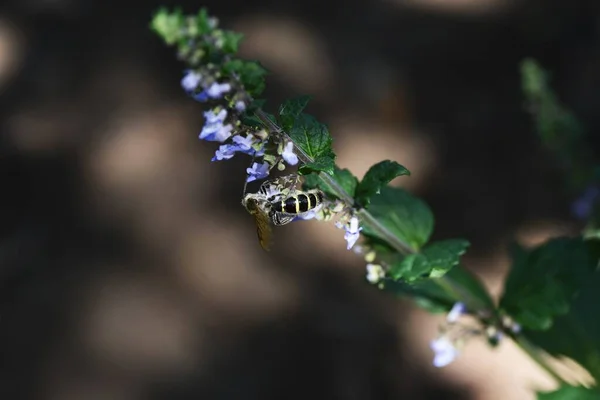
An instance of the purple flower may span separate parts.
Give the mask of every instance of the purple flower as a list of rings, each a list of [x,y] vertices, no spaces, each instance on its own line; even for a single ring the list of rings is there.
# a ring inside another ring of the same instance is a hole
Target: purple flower
[[[446,337],[443,336],[439,338],[430,342],[430,347],[434,353],[433,366],[440,368],[448,365],[452,362],[457,358],[459,354],[458,350],[454,347],[453,343]]]
[[[296,154],[294,152],[294,146],[293,142],[289,141],[285,146],[285,147],[281,155],[282,155],[283,159],[290,165],[294,165],[298,163],[298,158]]]
[[[447,318],[447,322],[449,323],[453,323],[457,322],[460,316],[466,313],[466,308],[465,304],[461,302],[457,302],[457,304],[456,302],[449,313],[448,312]]]
[[[231,136],[231,132],[233,128],[231,124],[224,125],[223,123],[227,115],[227,111],[223,108],[218,114],[211,110],[204,113],[206,120],[205,124],[199,136],[200,139],[211,141],[223,142]]]
[[[210,98],[215,99],[222,98],[223,94],[228,92],[231,90],[231,86],[229,83],[225,83],[219,84],[218,82],[214,82],[214,83],[210,85],[208,89],[206,89],[207,96]]]
[[[239,113],[244,112],[246,108],[246,104],[242,101],[240,100],[235,103],[235,108]]]
[[[246,170],[248,175],[247,182],[251,182],[255,180],[265,179],[269,174],[269,163],[265,162],[261,164],[255,162],[251,167]]]
[[[187,70],[185,75],[181,81],[181,85],[184,90],[189,93],[193,92],[198,86],[203,76],[199,73],[191,70]]]
[[[238,149],[236,145],[228,144],[224,144],[219,147],[211,161],[218,161],[231,159],[235,154],[235,152],[239,150]]]
[[[258,157],[264,155],[264,143],[262,142],[259,143],[257,138],[250,134],[248,134],[245,138],[240,135],[234,136],[232,140],[238,145],[238,151],[250,155],[254,155]]]

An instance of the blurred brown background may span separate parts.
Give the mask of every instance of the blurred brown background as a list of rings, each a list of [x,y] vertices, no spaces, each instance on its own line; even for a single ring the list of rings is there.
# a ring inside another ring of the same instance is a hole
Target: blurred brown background
[[[505,245],[513,236],[528,244],[575,229],[553,160],[539,145],[520,93],[518,64],[525,55],[538,58],[552,72],[559,95],[588,126],[594,147],[600,94],[600,5],[596,1],[524,0],[234,1],[181,2],[72,0],[4,0],[0,6],[0,174],[2,178],[0,264],[0,399],[88,400],[285,399],[383,400],[388,399],[533,399],[534,387],[552,388],[551,381],[508,342],[493,352],[480,342],[470,343],[458,362],[442,370],[433,369],[428,341],[434,337],[440,320],[365,284],[363,261],[345,249],[342,231],[313,221],[278,228],[276,250],[266,255],[257,244],[252,220],[239,204],[247,158],[240,156],[228,162],[209,163],[216,146],[196,139],[202,125],[201,105],[187,98],[179,86],[183,66],[148,28],[151,13],[160,5],[181,5],[189,13],[205,5],[227,27],[245,32],[243,56],[260,59],[271,71],[266,96],[273,108],[284,98],[306,93],[315,95],[310,110],[331,127],[340,164],[361,176],[372,163],[389,157],[411,169],[413,176],[396,181],[431,204],[437,218],[435,238],[466,237],[474,244],[465,261],[498,294],[507,266]]]

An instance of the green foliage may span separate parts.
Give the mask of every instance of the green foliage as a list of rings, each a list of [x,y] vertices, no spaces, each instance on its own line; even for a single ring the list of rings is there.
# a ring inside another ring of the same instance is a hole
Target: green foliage
[[[515,245],[512,252],[513,263],[511,271],[505,285],[504,293],[499,306],[510,315],[523,327],[535,330],[543,330],[551,328],[554,316],[566,314],[575,295],[596,269],[597,259],[590,251],[589,246],[580,238],[556,238],[534,249],[528,251]]]
[[[378,196],[373,197],[370,204],[367,209],[382,225],[399,239],[409,245],[413,250],[418,251],[429,239],[433,230],[434,220],[433,214],[427,204],[401,188],[383,187]],[[386,238],[378,236],[378,233],[368,226],[365,226],[363,232],[367,237],[374,237],[385,241]]]
[[[341,169],[335,165],[333,174],[333,178],[343,189],[350,197],[354,197],[355,191],[358,184],[358,179],[347,169]],[[330,197],[334,198],[338,197],[336,191],[334,190],[315,173],[312,173],[305,176],[304,185],[305,189],[319,188]]]
[[[219,31],[221,37],[223,41],[222,47],[222,51],[227,54],[235,54],[238,52],[240,43],[243,39],[244,35],[242,34],[231,31]]]
[[[469,245],[468,241],[460,239],[452,239],[443,241],[435,242],[426,246],[418,253],[408,255],[392,265],[390,269],[390,275],[392,279],[410,282],[429,277],[441,277],[453,267],[459,263],[460,256],[465,253]]]
[[[296,98],[290,99],[281,104],[279,110],[279,119],[281,126],[285,131],[289,131],[293,128],[294,122],[306,107],[311,98],[310,96],[302,96]]]
[[[538,400],[600,400],[600,393],[596,390],[583,387],[567,386],[561,386],[558,390],[550,392],[540,392],[536,395]]]
[[[150,28],[157,34],[169,45],[176,44],[182,36],[181,28],[183,27],[185,20],[181,9],[176,9],[171,13],[165,8],[160,8],[154,15],[151,21]]]
[[[422,279],[414,282],[394,281],[389,280],[385,282],[385,290],[404,296],[411,298],[418,306],[432,313],[445,313],[449,311],[456,302],[464,302],[469,308],[481,310],[481,309],[494,310],[494,303],[485,287],[479,279],[460,265],[453,267],[443,278]]]
[[[587,146],[582,140],[585,133],[582,126],[574,115],[564,106],[560,102],[549,84],[549,75],[534,59],[525,59],[521,64],[522,90],[525,96],[528,108],[533,113],[537,132],[542,142],[555,156],[565,171],[566,182],[572,191],[581,189],[591,177],[591,155]]]
[[[598,306],[600,302],[600,271],[595,270],[581,285],[579,294],[573,302],[567,315],[557,317],[549,330],[543,331],[530,331],[524,332],[531,341],[555,356],[567,356],[578,362],[589,371],[596,380],[600,382],[600,318],[598,318]],[[594,260],[598,260],[598,247],[600,240],[591,240],[586,242]]]
[[[288,133],[290,137],[294,142],[306,155],[314,160],[314,162],[306,164],[300,167],[299,171],[303,174],[307,174],[314,171],[323,171],[331,175],[334,173],[335,161],[335,155],[332,150],[332,139],[327,126],[319,122],[311,115],[300,113],[294,120],[293,124]]]
[[[262,67],[258,61],[250,61],[238,59],[234,59],[225,63],[223,66],[223,72],[228,76],[237,76],[247,92],[254,97],[258,96],[265,90],[265,77],[267,74],[267,70]]]
[[[399,176],[406,175],[411,175],[408,169],[394,161],[384,160],[374,165],[368,170],[356,189],[356,201],[363,206],[368,206],[372,196],[379,194],[382,187],[386,186],[390,181]]]

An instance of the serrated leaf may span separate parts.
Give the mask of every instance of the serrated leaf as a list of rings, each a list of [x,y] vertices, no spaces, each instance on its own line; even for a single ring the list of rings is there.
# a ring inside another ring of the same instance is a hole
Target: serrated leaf
[[[317,172],[321,171],[325,172],[330,175],[334,175],[335,163],[335,154],[332,152],[328,154],[322,155],[317,158],[312,162],[305,164],[301,165],[298,170],[301,175],[309,174],[313,172]]]
[[[310,115],[300,113],[294,120],[293,126],[289,129],[288,133],[290,137],[294,142],[296,146],[303,150],[314,162],[301,168],[301,172],[307,173],[310,171],[324,171],[332,175],[335,159],[335,155],[332,149],[332,139],[326,126],[318,121]]]
[[[505,284],[504,292],[499,306],[515,319],[522,327],[535,330],[544,330],[552,327],[553,317],[566,314],[575,295],[580,289],[596,268],[597,261],[590,253],[587,246],[581,238],[557,238],[531,250],[526,250],[515,246],[512,252],[513,264],[508,278]]]
[[[223,44],[222,48],[223,52],[230,54],[234,54],[238,52],[240,42],[244,39],[244,35],[236,32],[230,31],[223,31]]]
[[[175,9],[172,13],[163,7],[158,10],[154,15],[151,21],[150,28],[164,40],[166,44],[171,45],[176,44],[182,35],[181,29],[184,24],[184,18],[181,9]]]
[[[282,128],[286,131],[291,130],[294,124],[295,119],[299,116],[306,107],[312,96],[305,96],[307,95],[287,100],[280,105],[279,112],[279,118]]]
[[[416,251],[418,251],[429,239],[433,230],[434,222],[433,214],[425,202],[415,197],[403,189],[390,187],[385,187],[381,189],[380,195],[373,197],[370,204],[367,209],[375,218],[393,234]],[[384,240],[385,238],[381,237],[366,225],[363,230],[364,235]]]
[[[394,161],[384,160],[372,166],[366,173],[362,180],[359,184],[356,191],[356,199],[358,203],[364,206],[368,205],[372,196],[380,193],[381,188],[388,184],[390,181],[399,176],[406,175],[410,175],[410,171],[403,166]]]
[[[537,392],[537,400],[600,400],[600,393],[596,390],[583,387],[567,386],[562,386],[557,390],[550,392]]]
[[[341,169],[336,166],[335,165],[333,173],[333,178],[344,190],[350,197],[354,197],[356,187],[358,183],[358,179],[347,169]],[[336,197],[335,193],[317,174],[313,173],[305,176],[304,182],[306,189],[318,188],[331,197]]]
[[[462,256],[470,244],[468,241],[461,239],[452,239],[432,243],[426,246],[418,253],[408,255],[392,265],[390,271],[390,275],[392,279],[413,282],[425,278],[433,277],[436,278],[443,276],[453,267],[459,263],[461,254]]]

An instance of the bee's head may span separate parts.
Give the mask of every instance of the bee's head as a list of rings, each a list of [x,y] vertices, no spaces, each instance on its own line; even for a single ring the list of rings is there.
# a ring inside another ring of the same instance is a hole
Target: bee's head
[[[253,194],[247,194],[242,200],[242,205],[250,212],[255,212],[259,211],[267,206],[267,202],[263,195]]]

